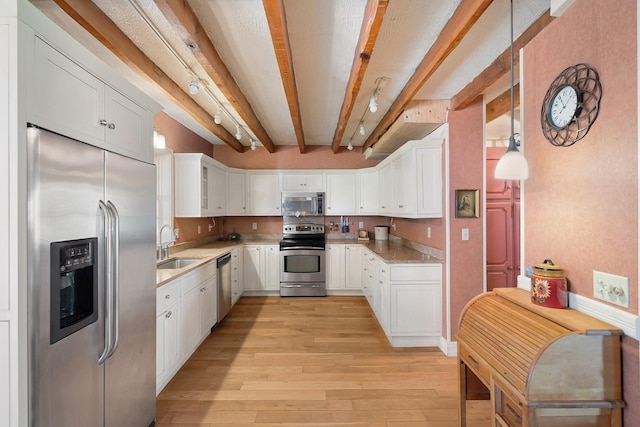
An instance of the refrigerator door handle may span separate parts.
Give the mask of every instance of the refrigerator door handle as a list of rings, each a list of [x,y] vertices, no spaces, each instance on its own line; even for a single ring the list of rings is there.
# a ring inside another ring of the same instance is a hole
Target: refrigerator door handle
[[[107,205],[111,212],[113,219],[113,226],[111,230],[112,236],[111,256],[112,270],[112,296],[113,310],[112,314],[113,332],[113,341],[111,344],[111,348],[106,356],[109,357],[115,352],[118,346],[119,338],[119,258],[120,242],[119,238],[120,230],[120,218],[118,210],[112,202],[108,200]]]
[[[104,269],[104,284],[105,294],[104,313],[104,349],[98,360],[98,364],[103,364],[107,358],[109,350],[111,346],[111,302],[112,298],[111,293],[111,269],[112,243],[111,239],[112,219],[112,215],[108,206],[100,199],[99,205],[104,217],[105,264]]]

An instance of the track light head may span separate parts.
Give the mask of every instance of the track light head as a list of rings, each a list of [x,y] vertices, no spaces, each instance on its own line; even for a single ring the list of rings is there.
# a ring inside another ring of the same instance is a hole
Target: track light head
[[[189,91],[192,95],[196,95],[199,92],[200,86],[199,82],[196,80],[194,80],[189,83]]]
[[[256,144],[255,140],[251,139],[250,140],[250,146],[251,150],[255,151],[256,149]]]
[[[364,136],[366,132],[363,122],[360,122],[359,127],[359,131],[360,135]]]
[[[220,125],[222,120],[221,113],[221,108],[219,107],[217,112],[214,117],[214,123],[218,125]]]
[[[375,94],[370,97],[369,106],[369,108],[370,112],[374,113],[378,110],[377,95]]]
[[[349,151],[353,150],[354,147],[353,146],[351,142],[350,141],[347,147],[347,148]]]
[[[236,132],[235,137],[237,140],[241,140],[242,136],[239,125],[236,125]]]

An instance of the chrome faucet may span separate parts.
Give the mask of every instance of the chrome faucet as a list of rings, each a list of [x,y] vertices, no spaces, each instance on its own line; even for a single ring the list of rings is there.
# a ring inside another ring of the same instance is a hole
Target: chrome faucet
[[[169,244],[174,243],[177,237],[174,231],[170,225],[165,224],[160,228],[159,235],[159,240],[160,242],[157,249],[157,260],[162,260],[169,257]],[[162,238],[162,233],[165,228],[170,228],[172,236],[172,240],[166,243],[166,246],[163,247]]]

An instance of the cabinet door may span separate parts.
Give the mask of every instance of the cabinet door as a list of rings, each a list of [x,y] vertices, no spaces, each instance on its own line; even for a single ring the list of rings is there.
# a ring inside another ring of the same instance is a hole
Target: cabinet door
[[[157,392],[159,392],[161,387],[168,381],[168,377],[172,374],[180,359],[180,332],[178,320],[179,318],[179,304],[174,304],[165,311],[158,315],[156,321],[156,368]]]
[[[261,278],[263,274],[261,271],[262,267],[261,262],[262,254],[262,250],[261,246],[245,246],[243,250],[244,272],[244,283],[243,290],[262,290],[262,280]]]
[[[255,215],[280,215],[281,200],[278,174],[265,174],[249,173],[250,214]]]
[[[239,300],[242,295],[243,291],[243,277],[242,264],[238,262],[231,262],[232,295],[232,306]]]
[[[378,212],[382,215],[391,215],[394,201],[393,196],[393,176],[391,164],[387,164],[380,169],[378,174],[379,188],[379,205]]]
[[[29,120],[49,130],[81,140],[94,143],[104,140],[106,127],[100,123],[105,119],[104,105],[105,95],[105,87],[104,83],[71,60],[37,37],[35,37],[35,65],[32,98],[32,103],[30,109]]]
[[[370,214],[374,215],[378,213],[378,194],[379,190],[378,185],[378,172],[374,170],[364,172],[360,171],[358,175],[359,183],[359,205],[358,214]]]
[[[417,148],[417,176],[416,180],[417,184],[417,214],[422,217],[437,218],[442,218],[442,199],[443,195],[442,182],[442,170],[441,147]]]
[[[203,192],[203,183],[205,186],[208,178],[202,175],[207,173],[203,167],[200,156],[189,154],[174,154],[174,209],[176,217],[201,217],[203,210],[203,204],[208,205],[207,201],[203,199],[203,194],[208,200],[208,194],[206,188]]]
[[[150,131],[153,127],[153,118],[151,113],[113,89],[106,87],[105,92],[105,118],[107,122],[105,138],[108,145],[115,147],[114,151],[126,154],[132,157],[150,162],[153,158],[153,143]]]
[[[181,347],[184,356],[188,357],[196,347],[201,337],[200,326],[200,287],[196,286],[182,295],[182,302],[181,311],[182,315],[181,324]]]
[[[441,334],[441,291],[440,282],[427,282],[419,284],[391,284],[391,334]]]
[[[326,245],[326,289],[345,289],[344,259],[345,249],[344,245],[335,244],[333,245]]]
[[[227,210],[226,206],[227,196],[227,171],[212,165],[209,169],[210,171],[210,190],[209,195],[210,211],[212,215],[225,215]]]
[[[285,173],[283,175],[283,191],[309,191],[311,192],[316,191],[318,192],[323,191],[323,177],[321,173],[315,174]]]
[[[392,184],[394,202],[392,212],[394,215],[403,216],[411,216],[416,214],[416,199],[417,195],[416,182],[416,165],[414,157],[415,153],[414,150],[410,150],[392,162],[393,186]]]
[[[228,185],[227,190],[227,213],[230,215],[247,215],[246,202],[246,175],[244,172],[228,171],[227,176],[227,181]]]
[[[363,247],[359,245],[350,245],[345,247],[345,288],[350,289],[362,289],[362,271],[363,251]]]
[[[208,335],[208,334],[217,321],[217,288],[216,275],[203,283],[200,289],[200,323],[201,337]]]
[[[279,245],[266,245],[264,249],[265,257],[265,276],[263,281],[265,290],[279,290],[280,286],[280,260]]]
[[[327,215],[350,215],[356,213],[356,173],[341,173],[337,174],[327,174],[327,196],[326,211]]]

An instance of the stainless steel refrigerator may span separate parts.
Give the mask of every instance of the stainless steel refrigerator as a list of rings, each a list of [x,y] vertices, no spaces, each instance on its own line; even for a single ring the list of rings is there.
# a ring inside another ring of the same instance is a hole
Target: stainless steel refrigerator
[[[146,427],[155,423],[155,263],[156,181],[155,166],[103,150],[29,125],[28,132],[28,270],[30,426],[73,426]]]

